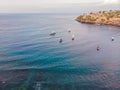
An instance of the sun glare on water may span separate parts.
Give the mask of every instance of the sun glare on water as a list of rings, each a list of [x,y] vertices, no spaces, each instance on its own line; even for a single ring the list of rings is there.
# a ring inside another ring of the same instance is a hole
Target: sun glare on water
[[[104,4],[115,4],[119,3],[119,0],[104,0]]]

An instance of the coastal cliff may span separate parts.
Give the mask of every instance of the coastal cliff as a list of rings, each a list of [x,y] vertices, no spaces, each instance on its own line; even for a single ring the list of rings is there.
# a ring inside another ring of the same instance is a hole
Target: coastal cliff
[[[99,24],[102,25],[100,24],[105,25],[109,25],[120,26],[120,10],[113,10],[115,11],[109,10],[111,11],[100,11],[96,13],[92,13],[92,12],[88,14],[81,15],[75,19],[78,20],[76,21],[83,23],[95,24]]]

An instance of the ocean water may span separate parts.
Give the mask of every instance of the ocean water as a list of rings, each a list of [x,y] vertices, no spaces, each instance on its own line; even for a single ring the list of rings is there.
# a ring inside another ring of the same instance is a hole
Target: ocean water
[[[78,14],[74,15],[56,14],[0,14],[0,90],[119,90],[120,88],[120,27],[111,26],[107,25],[97,25],[83,24],[76,21],[75,22],[75,18],[80,15]],[[49,35],[53,31],[57,33],[54,37]],[[59,43],[60,38],[64,39],[62,43]],[[111,37],[115,37],[115,41],[111,41]],[[75,40],[72,40],[72,35],[75,35]],[[98,52],[96,49],[99,45],[100,49]],[[68,32],[69,29],[72,32]]]

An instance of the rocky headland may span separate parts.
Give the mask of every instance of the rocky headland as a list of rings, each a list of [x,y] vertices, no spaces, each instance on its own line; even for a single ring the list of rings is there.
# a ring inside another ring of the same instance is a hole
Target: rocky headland
[[[120,10],[112,10],[108,11],[101,11],[94,13],[91,12],[91,13],[78,16],[76,19],[78,22],[85,23],[93,24],[104,25],[109,25],[120,26]]]

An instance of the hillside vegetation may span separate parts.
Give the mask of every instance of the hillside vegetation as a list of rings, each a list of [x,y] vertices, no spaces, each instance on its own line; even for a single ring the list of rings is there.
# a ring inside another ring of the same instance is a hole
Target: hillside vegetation
[[[100,11],[96,13],[92,13],[92,12],[88,14],[80,15],[80,16],[76,18],[76,20],[82,23],[98,24],[105,24],[103,25],[107,24],[105,25],[111,25],[120,26],[120,10],[113,10],[115,11],[109,10],[111,11]]]

